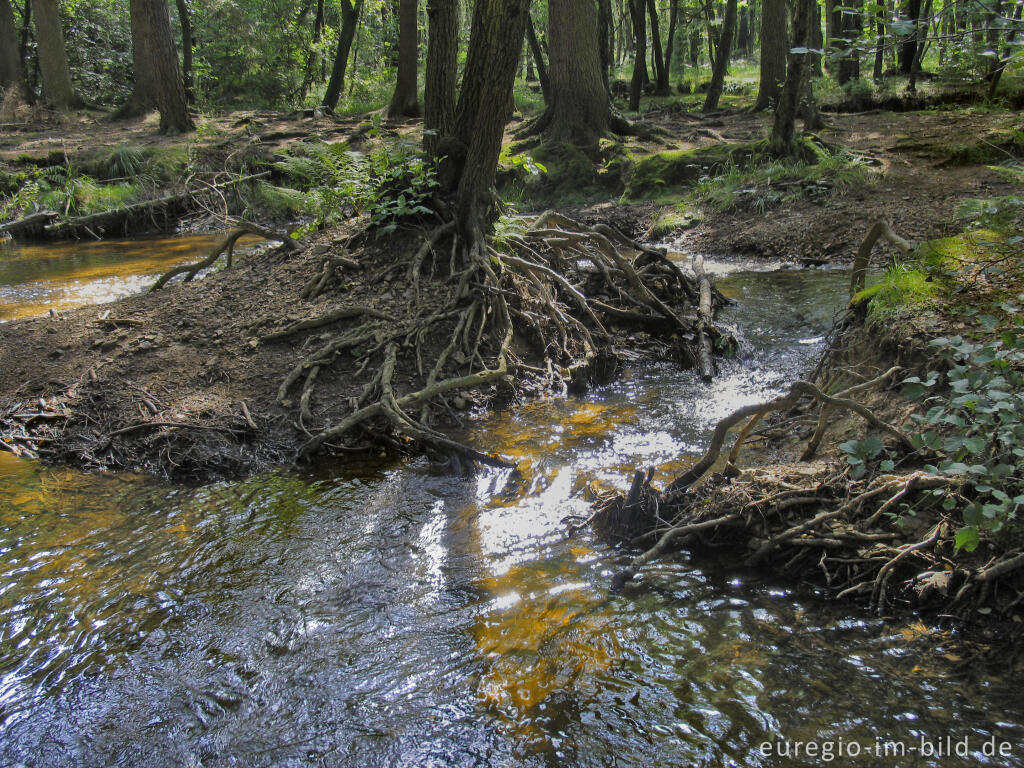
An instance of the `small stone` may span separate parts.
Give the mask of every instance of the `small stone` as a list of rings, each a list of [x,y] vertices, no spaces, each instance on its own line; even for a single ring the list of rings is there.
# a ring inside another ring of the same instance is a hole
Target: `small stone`
[[[259,344],[259,340],[255,338],[253,338],[248,340],[248,346],[254,349],[258,348]]]
[[[461,396],[456,396],[453,400],[454,407],[458,410],[464,410],[467,408],[468,404],[465,398]]]
[[[155,345],[150,341],[144,340],[139,342],[138,347],[139,351],[148,351],[153,349]]]

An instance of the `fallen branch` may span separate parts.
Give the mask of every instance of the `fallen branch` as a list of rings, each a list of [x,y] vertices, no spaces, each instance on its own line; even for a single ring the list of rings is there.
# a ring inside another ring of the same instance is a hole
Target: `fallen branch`
[[[850,289],[851,299],[856,293],[864,288],[866,273],[872,251],[879,238],[884,238],[895,246],[903,253],[909,252],[914,246],[896,234],[886,220],[879,220],[871,229],[860,246],[854,260],[851,272]]]

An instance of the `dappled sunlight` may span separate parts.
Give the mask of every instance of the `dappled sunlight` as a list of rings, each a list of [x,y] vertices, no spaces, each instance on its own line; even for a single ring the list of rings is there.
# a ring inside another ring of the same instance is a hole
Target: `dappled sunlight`
[[[224,237],[221,233],[118,241],[70,242],[35,244],[0,242],[0,321],[29,317],[81,306],[108,302],[145,290],[159,274],[177,265],[203,257]],[[239,240],[236,249],[243,249],[262,242],[260,237],[246,236]]]

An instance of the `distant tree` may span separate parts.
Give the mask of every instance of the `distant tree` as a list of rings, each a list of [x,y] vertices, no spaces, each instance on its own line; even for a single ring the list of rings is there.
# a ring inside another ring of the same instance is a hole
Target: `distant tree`
[[[399,0],[399,55],[395,90],[387,109],[388,117],[418,117],[420,113],[417,78],[418,48],[417,0]]]
[[[427,10],[428,22],[428,42],[426,62],[424,101],[424,149],[429,158],[436,156],[438,145],[442,137],[450,135],[453,129],[456,101],[456,88],[458,41],[458,0],[428,0]]]
[[[130,9],[136,72],[136,93],[141,104],[155,105],[160,115],[160,132],[166,134],[184,133],[195,129],[188,112],[186,95],[171,27],[167,0],[130,0]]]
[[[798,154],[798,147],[795,138],[795,123],[799,107],[808,79],[808,28],[816,0],[797,0],[793,18],[790,52],[788,58],[786,80],[775,111],[772,131],[767,152],[777,157],[791,157]]]
[[[21,58],[19,54],[16,29],[12,7],[9,0],[0,0],[0,91],[4,91],[14,88],[22,99],[27,99],[28,93]]]
[[[656,5],[656,0],[646,0],[650,20],[655,76],[655,96],[666,96],[670,94],[669,83],[669,74],[665,62],[660,32],[660,25]]]
[[[193,49],[194,43],[192,31],[191,14],[187,0],[176,0],[176,7],[178,12],[181,34],[182,59],[181,63],[182,77],[187,101],[190,103],[194,101],[193,82]]]
[[[634,44],[634,61],[629,93],[629,109],[636,112],[639,108],[641,90],[647,79],[646,62],[647,41],[646,34],[646,0],[627,0],[633,30]]]
[[[843,9],[841,16],[841,26],[839,32],[843,40],[844,53],[839,62],[836,77],[840,85],[860,77],[859,51],[857,45],[861,33],[862,23],[862,16],[861,12],[863,0],[848,0],[848,4]]]
[[[362,7],[362,0],[340,0],[341,16],[341,27],[331,75],[323,100],[323,105],[332,110],[336,109],[344,83],[348,60]]]
[[[758,92],[754,107],[757,112],[766,109],[777,99],[786,75],[786,61],[788,45],[787,18],[788,14],[786,0],[763,0],[760,33],[760,76]]]
[[[536,67],[538,80],[540,85],[544,102],[546,106],[550,105],[551,98],[550,87],[550,82],[547,68],[532,18],[528,16],[526,30],[527,39],[532,56],[532,60]]]
[[[64,111],[83,107],[84,103],[75,92],[71,80],[60,17],[56,0],[32,0],[34,11],[38,50],[38,60],[42,81],[43,98],[46,103],[57,110]]]
[[[703,108],[705,112],[714,111],[717,107],[723,90],[725,77],[727,73],[737,16],[737,0],[728,0],[725,11],[724,19],[718,43],[716,47],[712,79],[707,92]]]

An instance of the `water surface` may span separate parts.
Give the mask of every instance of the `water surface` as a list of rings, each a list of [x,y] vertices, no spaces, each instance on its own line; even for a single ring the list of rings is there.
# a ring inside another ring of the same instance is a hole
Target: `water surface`
[[[760,745],[781,740],[872,745],[968,738],[974,752],[968,758],[836,759],[836,765],[1023,765],[1024,710],[1015,681],[1021,670],[963,667],[954,642],[921,643],[931,630],[913,621],[892,625],[816,601],[808,592],[720,562],[694,562],[684,555],[655,564],[620,595],[608,594],[609,577],[630,557],[585,533],[566,539],[564,517],[585,512],[595,491],[624,487],[634,467],[655,465],[668,477],[694,459],[716,419],[736,407],[774,395],[818,351],[834,310],[843,303],[846,274],[828,271],[755,273],[741,270],[722,278],[721,288],[741,303],[727,313],[744,338],[740,360],[726,363],[710,387],[668,365],[644,368],[582,398],[554,398],[488,416],[466,425],[475,445],[517,459],[520,471],[488,470],[470,478],[436,472],[424,461],[274,473],[198,487],[174,486],[138,474],[90,475],[0,455],[0,763],[33,765],[331,766],[737,766],[818,764],[818,760],[764,757]],[[989,736],[1013,742],[1013,758],[987,758],[978,751]]]

